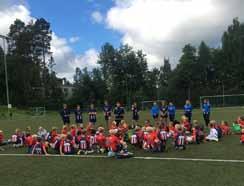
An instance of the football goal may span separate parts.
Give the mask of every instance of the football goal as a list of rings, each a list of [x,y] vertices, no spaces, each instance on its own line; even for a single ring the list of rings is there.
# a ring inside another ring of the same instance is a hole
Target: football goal
[[[209,100],[210,103],[212,107],[240,107],[244,106],[244,94],[234,94],[232,95],[223,95],[205,96],[201,96],[200,99],[200,105],[202,108],[203,100],[205,99]]]
[[[45,116],[46,112],[46,111],[45,107],[32,107],[30,110],[32,116]]]

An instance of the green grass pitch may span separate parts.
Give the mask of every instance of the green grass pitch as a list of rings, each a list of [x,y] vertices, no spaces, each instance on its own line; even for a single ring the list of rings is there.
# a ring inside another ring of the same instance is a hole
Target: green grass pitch
[[[186,186],[244,186],[244,181],[243,173],[244,167],[244,163],[216,162],[188,161],[131,159],[121,160],[106,158],[48,157],[31,157],[0,156],[0,186],[68,186],[89,185],[93,186],[100,185],[114,185],[118,186],[123,185],[141,185],[139,186],[153,185]],[[225,136],[219,143],[206,143],[199,145],[188,145],[186,151],[175,151],[169,144],[169,149],[167,153],[154,154],[130,147],[130,150],[135,153],[135,156],[181,158],[223,159],[230,160],[244,160],[244,146],[239,144],[239,135]],[[53,112],[49,113],[44,117],[34,117],[26,115],[24,111],[16,111],[12,120],[0,119],[0,129],[4,131],[6,137],[10,137],[16,127],[24,130],[27,126],[31,126],[35,132],[39,125],[49,129],[53,126],[61,127],[62,123],[58,113]],[[244,108],[225,108],[223,109],[214,109],[211,118],[219,121],[224,119],[230,123],[240,115],[244,114]],[[4,147],[5,151],[0,153],[14,154],[25,153],[26,149],[15,149],[9,147]],[[150,119],[149,111],[142,111],[140,121],[143,125],[145,119]],[[201,112],[200,110],[194,110],[193,119],[197,119],[203,123]],[[103,115],[99,112],[97,125],[104,125]],[[131,114],[126,114],[126,120],[130,123]],[[178,120],[182,113],[180,110],[177,115]]]

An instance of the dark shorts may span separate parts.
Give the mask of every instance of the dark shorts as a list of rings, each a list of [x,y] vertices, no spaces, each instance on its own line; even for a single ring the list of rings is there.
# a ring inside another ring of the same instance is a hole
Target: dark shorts
[[[159,116],[164,119],[167,118],[168,118],[168,114],[164,114],[164,115]]]
[[[82,124],[83,122],[83,120],[81,118],[80,120],[76,120],[76,124]]]
[[[139,115],[135,116],[134,115],[132,119],[135,121],[138,121],[139,119]]]
[[[70,118],[64,118],[63,121],[64,124],[70,124]]]
[[[108,121],[109,120],[111,116],[106,115],[105,117],[104,115],[105,120]]]
[[[153,116],[154,119],[158,119],[158,114],[154,115]]]
[[[95,124],[96,123],[96,119],[89,119],[89,122]]]

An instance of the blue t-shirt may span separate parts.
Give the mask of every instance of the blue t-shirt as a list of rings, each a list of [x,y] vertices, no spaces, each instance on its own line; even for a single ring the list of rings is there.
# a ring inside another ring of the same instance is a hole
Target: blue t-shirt
[[[208,103],[204,103],[202,106],[203,113],[205,114],[209,114],[211,110],[211,105]]]
[[[151,115],[154,116],[158,115],[160,110],[158,106],[153,106],[151,109]]]
[[[191,104],[185,104],[184,106],[184,110],[185,114],[192,114],[192,109],[193,109]]]
[[[169,115],[175,115],[176,109],[177,108],[173,105],[169,105],[171,106],[168,106],[168,111]]]

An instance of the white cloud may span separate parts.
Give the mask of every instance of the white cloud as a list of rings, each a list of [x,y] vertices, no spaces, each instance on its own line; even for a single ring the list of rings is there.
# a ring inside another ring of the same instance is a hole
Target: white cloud
[[[99,66],[97,62],[98,60],[98,53],[95,49],[91,48],[92,49],[87,50],[83,55],[77,56],[76,57],[74,60],[74,66],[82,68],[87,67],[89,71],[90,70]]]
[[[69,42],[73,44],[74,43],[76,43],[81,39],[77,36],[73,36],[75,37],[71,37],[69,40]]]
[[[102,23],[103,21],[103,17],[101,13],[102,12],[97,11],[93,11],[95,12],[92,12],[91,17],[93,22],[96,23]]]
[[[232,21],[233,17],[238,17],[242,20],[244,20],[244,11],[242,11],[244,5],[244,1],[240,0],[234,0],[232,1],[226,0],[149,0],[114,0],[115,2],[114,6],[107,12],[106,21],[108,27],[123,34],[122,41],[123,43],[127,43],[133,46],[137,49],[142,49],[148,56],[149,67],[157,67],[162,64],[163,56],[168,56],[172,58],[175,65],[181,53],[181,50],[184,45],[188,43],[192,43],[196,45],[202,40],[204,40],[213,46],[220,42],[220,39],[223,32]]]
[[[30,12],[25,6],[21,5],[13,5],[13,6],[0,10],[1,23],[0,24],[0,34],[2,34],[6,35],[8,33],[10,25],[14,22],[17,18],[22,20],[22,21],[26,23],[33,19],[30,15]]]
[[[77,67],[81,68],[87,67],[89,71],[93,68],[98,66],[97,62],[98,58],[98,52],[94,49],[89,49],[82,54],[79,55],[75,54],[71,47],[68,45],[68,41],[64,38],[57,37],[55,33],[53,33],[51,46],[51,50],[53,54],[56,64],[57,65],[53,68],[58,72],[58,77],[65,77],[69,80],[72,81],[76,66]]]

